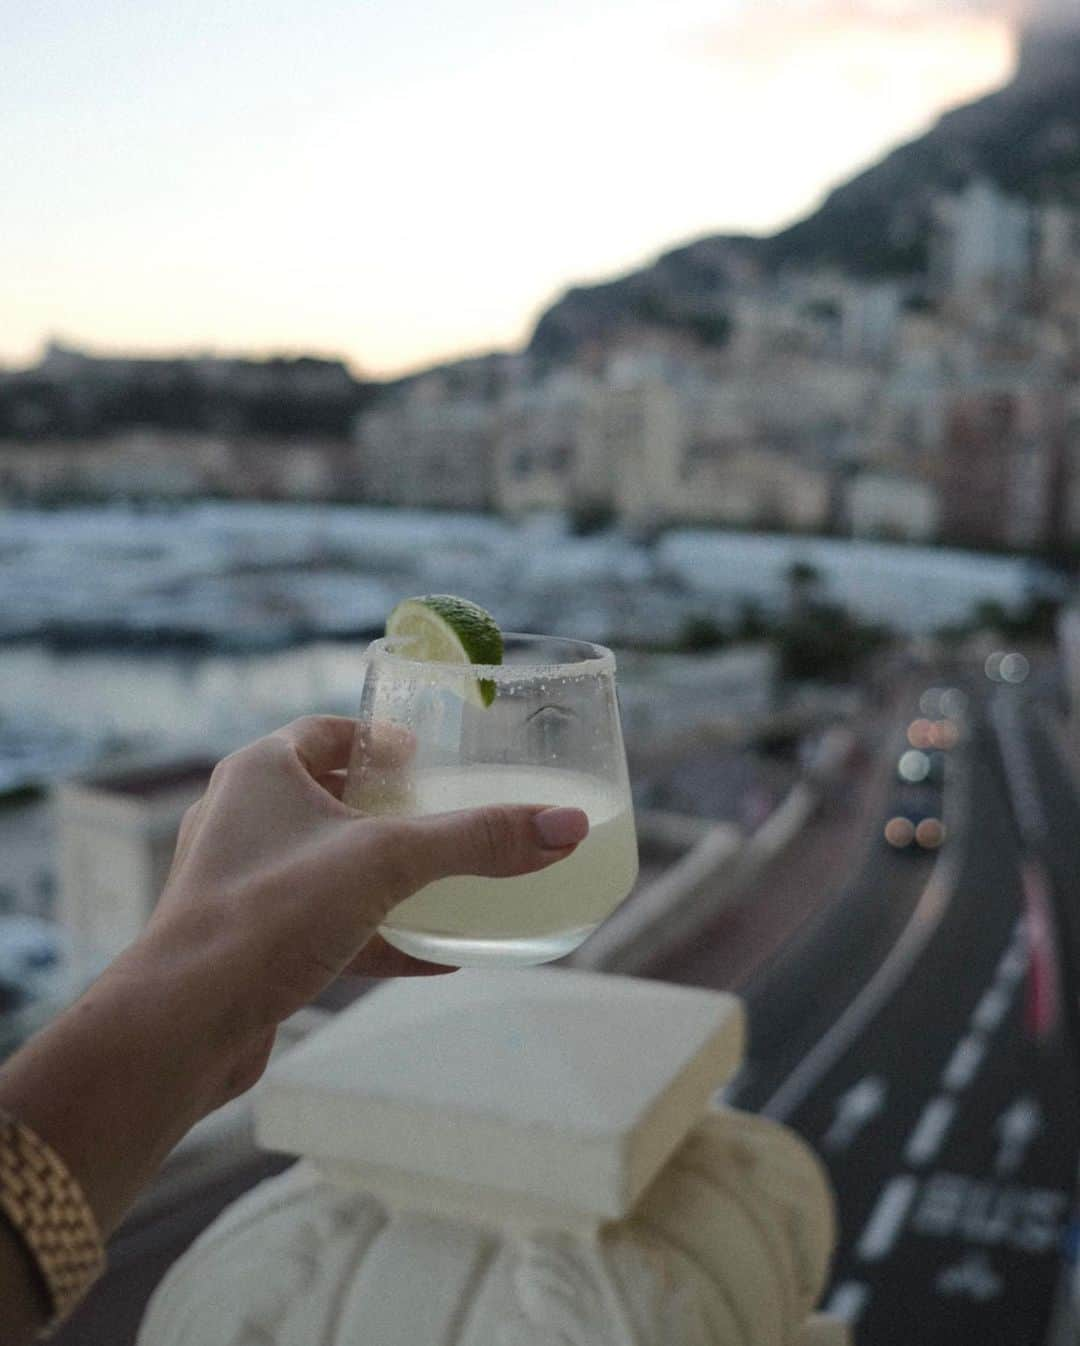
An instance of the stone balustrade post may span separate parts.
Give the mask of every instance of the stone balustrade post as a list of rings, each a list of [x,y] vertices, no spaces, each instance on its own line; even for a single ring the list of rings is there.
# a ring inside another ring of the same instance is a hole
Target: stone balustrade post
[[[725,994],[579,971],[544,968],[397,981],[363,999],[274,1063],[256,1103],[260,1143],[301,1156],[293,1168],[255,1188],[226,1211],[175,1265],[153,1297],[140,1333],[139,1346],[715,1346],[840,1346],[850,1340],[843,1325],[813,1312],[825,1282],[835,1234],[832,1196],[819,1161],[791,1131],[762,1119],[709,1103],[742,1059],[743,1017],[739,1001]]]

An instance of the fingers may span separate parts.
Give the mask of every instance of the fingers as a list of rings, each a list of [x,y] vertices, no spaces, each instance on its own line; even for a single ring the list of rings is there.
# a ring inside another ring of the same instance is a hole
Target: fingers
[[[401,768],[412,758],[416,749],[415,736],[405,727],[388,722],[371,723],[340,716],[319,715],[302,717],[275,731],[269,737],[289,744],[311,775],[317,779],[350,766],[354,770],[382,771]]]
[[[348,806],[365,813],[381,814],[410,812],[411,776],[409,765],[417,748],[415,736],[405,727],[388,722],[360,721],[358,725],[350,762],[346,787],[341,797]]]
[[[190,844],[195,833],[205,800],[205,796],[200,796],[184,813],[178,830],[176,845],[174,850],[173,865],[177,864],[184,856]]]
[[[347,777],[343,771],[336,771],[317,777],[317,783],[336,799],[341,800],[345,789]]]
[[[356,721],[355,737],[351,764],[354,770],[362,766],[372,771],[381,771],[399,769],[407,765],[415,754],[417,745],[415,735],[405,726],[386,721]]]
[[[275,731],[269,738],[282,740],[290,745],[310,774],[317,778],[347,766],[353,747],[357,729],[357,721],[341,716],[313,716],[297,719]]]
[[[412,837],[411,862],[420,885],[448,875],[471,874],[493,877],[509,877],[539,870],[570,854],[589,832],[588,816],[578,808],[491,805],[481,808],[412,818],[405,824]]]
[[[394,947],[376,933],[344,970],[345,974],[375,977],[421,976],[439,975],[457,971],[456,967],[433,963],[416,958]]]

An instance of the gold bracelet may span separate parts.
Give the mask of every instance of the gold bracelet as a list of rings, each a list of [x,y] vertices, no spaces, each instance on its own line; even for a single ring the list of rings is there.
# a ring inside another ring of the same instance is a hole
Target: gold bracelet
[[[59,1156],[27,1125],[0,1111],[0,1208],[27,1248],[45,1284],[53,1310],[51,1328],[68,1316],[105,1269],[105,1252],[97,1221],[80,1186]]]

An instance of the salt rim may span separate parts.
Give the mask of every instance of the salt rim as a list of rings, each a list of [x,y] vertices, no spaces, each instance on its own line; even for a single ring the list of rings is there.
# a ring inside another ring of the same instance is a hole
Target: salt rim
[[[570,663],[519,663],[492,665],[416,660],[394,652],[391,646],[402,641],[401,637],[382,637],[370,642],[363,657],[408,666],[431,675],[462,676],[505,684],[531,680],[540,677],[569,679],[615,673],[616,658],[611,650],[596,643],[555,636],[516,632],[504,632],[504,641],[545,641],[594,652],[592,656]]]

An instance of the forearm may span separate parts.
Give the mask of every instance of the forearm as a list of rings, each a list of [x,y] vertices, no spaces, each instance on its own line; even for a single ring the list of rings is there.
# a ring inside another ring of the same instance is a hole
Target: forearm
[[[49,1319],[50,1309],[48,1297],[30,1256],[20,1238],[0,1216],[0,1301],[3,1311],[0,1321],[0,1346],[21,1346],[32,1341]]]
[[[170,1150],[194,1123],[253,1081],[263,1036],[242,1027],[232,1008],[228,981],[209,959],[172,956],[142,945],[122,956],[71,1009],[19,1051],[0,1072],[0,1108],[31,1128],[56,1151],[83,1189],[104,1237],[108,1237]],[[40,1326],[45,1302],[32,1275],[26,1285],[31,1264],[6,1229],[0,1244],[0,1299],[17,1295]]]

